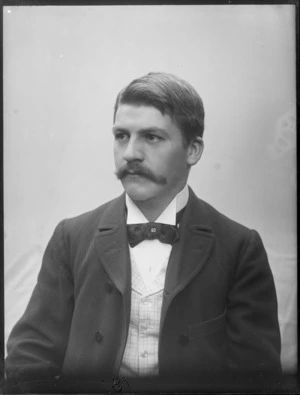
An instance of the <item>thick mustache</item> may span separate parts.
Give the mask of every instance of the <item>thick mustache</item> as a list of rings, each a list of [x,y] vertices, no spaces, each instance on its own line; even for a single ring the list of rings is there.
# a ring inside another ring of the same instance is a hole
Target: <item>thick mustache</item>
[[[164,185],[167,183],[167,179],[163,176],[154,174],[150,169],[144,167],[139,164],[135,163],[131,163],[133,164],[126,164],[115,171],[117,178],[121,180],[128,175],[137,175],[142,176],[154,182],[159,184]]]

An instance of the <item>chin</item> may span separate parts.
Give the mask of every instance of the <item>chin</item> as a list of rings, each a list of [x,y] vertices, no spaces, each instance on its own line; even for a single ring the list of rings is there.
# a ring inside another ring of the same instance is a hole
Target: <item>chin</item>
[[[126,188],[125,190],[129,197],[134,201],[146,201],[152,197],[151,194],[147,193],[147,191],[143,191],[138,189],[139,188]]]
[[[128,195],[133,201],[145,201],[156,196],[157,194],[150,186],[142,185],[138,185],[140,184],[130,182],[122,181],[123,187],[125,191]]]

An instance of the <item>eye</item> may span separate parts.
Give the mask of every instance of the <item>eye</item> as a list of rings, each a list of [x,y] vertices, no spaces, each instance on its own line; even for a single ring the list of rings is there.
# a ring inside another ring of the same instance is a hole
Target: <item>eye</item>
[[[146,140],[147,140],[152,143],[157,143],[163,140],[161,137],[154,134],[148,134],[145,136]]]
[[[117,132],[119,133],[115,133],[115,140],[118,140],[123,141],[127,139],[128,138],[128,134],[124,132]]]

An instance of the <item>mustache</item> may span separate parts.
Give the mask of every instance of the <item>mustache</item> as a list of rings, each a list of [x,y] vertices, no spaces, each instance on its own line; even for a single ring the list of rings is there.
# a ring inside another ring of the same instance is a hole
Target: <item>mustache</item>
[[[163,185],[167,184],[167,180],[164,176],[158,175],[153,172],[149,169],[142,166],[137,162],[132,162],[127,164],[126,164],[115,171],[115,174],[118,179],[121,180],[128,175],[137,175],[142,176],[158,184]]]

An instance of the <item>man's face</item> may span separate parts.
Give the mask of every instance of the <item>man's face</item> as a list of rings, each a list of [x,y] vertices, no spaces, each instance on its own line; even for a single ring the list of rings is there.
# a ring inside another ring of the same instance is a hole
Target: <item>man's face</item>
[[[165,199],[168,196],[173,197],[182,189],[186,182],[188,176],[189,168],[187,161],[188,149],[184,146],[182,135],[180,131],[169,115],[163,115],[160,111],[153,107],[143,105],[139,106],[124,104],[120,104],[116,113],[115,122],[113,128],[113,133],[115,138],[114,147],[114,155],[117,177],[120,178],[124,188],[128,195],[135,201],[145,201],[154,198],[161,198]]]

